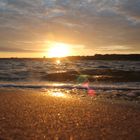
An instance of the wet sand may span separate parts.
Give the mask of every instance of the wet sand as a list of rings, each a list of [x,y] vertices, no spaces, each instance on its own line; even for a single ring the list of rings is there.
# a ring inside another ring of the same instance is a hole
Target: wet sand
[[[116,100],[100,98],[84,96],[76,95],[69,93],[65,94],[57,92],[58,94],[54,93],[50,91],[33,90],[9,89],[10,90],[1,89],[0,92],[0,140],[44,140],[42,139],[51,140],[101,140],[99,139],[108,140],[138,140],[140,137],[140,106],[139,102],[131,101],[120,100]],[[59,98],[57,95],[59,94]]]

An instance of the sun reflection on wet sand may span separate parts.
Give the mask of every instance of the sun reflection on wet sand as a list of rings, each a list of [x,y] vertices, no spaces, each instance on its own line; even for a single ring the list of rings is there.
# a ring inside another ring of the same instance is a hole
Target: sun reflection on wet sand
[[[58,97],[66,98],[67,97],[64,93],[60,92],[54,92],[50,93],[51,96]]]
[[[58,65],[62,63],[61,62],[60,60],[56,60],[56,64]]]
[[[64,98],[67,99],[65,98],[70,98],[70,95],[66,94],[66,93],[59,90],[50,90],[48,93],[49,96],[57,98]]]

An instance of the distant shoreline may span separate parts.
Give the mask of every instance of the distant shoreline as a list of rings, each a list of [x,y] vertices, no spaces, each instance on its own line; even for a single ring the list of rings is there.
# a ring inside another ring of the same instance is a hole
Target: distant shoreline
[[[140,61],[140,54],[104,54],[106,55],[100,54],[96,54],[93,56],[70,56],[59,58],[60,57],[49,58],[45,57],[45,56],[41,58],[20,58],[16,57],[6,58],[0,58],[0,60],[3,59],[30,59],[28,60],[32,59],[41,60],[39,59],[43,60],[41,59],[52,60],[59,59],[68,60],[66,59],[71,60],[108,60],[106,61],[112,60],[127,61]]]

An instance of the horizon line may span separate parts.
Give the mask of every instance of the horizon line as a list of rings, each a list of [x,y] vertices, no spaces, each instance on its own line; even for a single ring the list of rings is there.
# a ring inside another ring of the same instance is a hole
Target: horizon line
[[[121,54],[111,53],[113,54],[101,54],[87,55],[72,55],[74,56],[70,55],[72,56],[57,57],[49,57],[45,56],[39,57],[15,57],[17,56],[13,57],[0,57],[0,59],[58,59],[59,57],[59,59],[63,58],[72,57],[94,57],[98,55],[104,56],[107,55],[118,55],[118,56],[122,55],[126,56],[127,55],[140,55],[140,53],[135,53]]]

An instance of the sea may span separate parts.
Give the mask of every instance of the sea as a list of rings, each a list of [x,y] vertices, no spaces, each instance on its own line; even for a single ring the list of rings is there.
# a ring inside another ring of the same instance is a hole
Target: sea
[[[88,89],[93,89],[97,92],[107,92],[105,93],[119,92],[121,91],[126,94],[131,93],[135,93],[140,94],[140,61],[119,61],[87,60],[80,60],[46,59],[16,59],[0,59],[0,88],[6,88],[37,89],[59,88],[68,90],[75,89],[79,89],[83,90]]]

